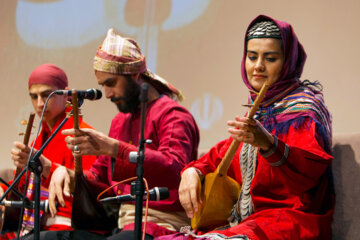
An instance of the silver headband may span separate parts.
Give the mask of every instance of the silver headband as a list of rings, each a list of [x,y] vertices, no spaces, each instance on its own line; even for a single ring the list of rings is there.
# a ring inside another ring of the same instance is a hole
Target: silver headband
[[[281,39],[281,33],[279,28],[274,22],[270,21],[262,21],[254,24],[249,30],[247,34],[247,40],[254,38],[272,38]]]

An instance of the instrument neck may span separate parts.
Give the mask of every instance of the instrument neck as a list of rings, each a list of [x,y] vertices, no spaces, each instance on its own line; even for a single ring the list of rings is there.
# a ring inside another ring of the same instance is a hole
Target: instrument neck
[[[218,166],[217,170],[216,170],[219,175],[226,176],[229,168],[234,157],[236,152],[240,145],[240,142],[236,140],[233,140],[226,153],[222,160]],[[254,102],[253,106],[251,108],[247,117],[249,118],[253,118],[255,114],[259,107],[259,106],[267,91],[270,86],[270,82],[266,81],[263,85],[257,97]]]
[[[26,146],[28,145],[31,133],[34,120],[35,116],[35,113],[31,112],[33,113],[30,113],[28,122],[27,123],[26,131],[24,137],[23,142]],[[20,173],[21,173],[22,169],[21,167],[17,167],[15,173],[14,178],[15,180]]]
[[[72,95],[73,113],[73,127],[75,130],[79,130],[79,111],[78,98],[76,90],[72,90]],[[75,174],[82,174],[83,171],[82,166],[82,158],[81,156],[79,157],[75,157],[75,162],[74,166]]]

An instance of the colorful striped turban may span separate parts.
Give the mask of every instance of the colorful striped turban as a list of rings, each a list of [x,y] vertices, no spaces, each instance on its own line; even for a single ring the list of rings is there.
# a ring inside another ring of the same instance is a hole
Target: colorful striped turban
[[[55,65],[47,63],[48,64],[43,64],[34,69],[32,73],[31,73],[29,77],[28,84],[29,89],[34,84],[45,84],[53,87],[57,87],[59,89],[65,89],[68,85],[68,80],[66,75],[64,71],[60,68]]]
[[[182,100],[183,96],[179,90],[174,87],[164,79],[150,71],[146,66],[145,56],[141,52],[140,48],[135,40],[128,38],[124,38],[115,32],[113,28],[109,28],[107,35],[103,43],[98,49],[95,57],[93,66],[95,70],[109,73],[122,75],[131,74],[142,74],[148,78],[151,85],[157,89],[160,94],[165,94],[176,100]]]

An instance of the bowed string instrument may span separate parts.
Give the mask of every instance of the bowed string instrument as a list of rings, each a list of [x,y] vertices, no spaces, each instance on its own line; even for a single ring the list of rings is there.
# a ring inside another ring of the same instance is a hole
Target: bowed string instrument
[[[7,219],[4,221],[3,230],[6,231],[13,231],[17,230],[19,221],[20,213],[20,208],[11,207],[7,207],[6,206],[5,211],[4,219]],[[35,113],[31,112],[28,121],[24,120],[23,119],[22,124],[27,124],[26,129],[23,140],[23,144],[27,146],[28,146],[35,116]],[[7,199],[10,201],[18,201],[23,200],[20,197],[11,192],[9,192]],[[23,168],[21,167],[16,167],[15,174],[13,180],[15,180],[19,175],[22,172]],[[14,190],[18,190],[18,183],[12,187]],[[22,134],[24,133],[20,134],[18,135],[24,135]]]
[[[96,200],[97,196],[94,189],[86,183],[85,177],[83,173],[82,160],[82,156],[76,156],[75,159],[74,169],[75,171],[75,181],[73,199],[72,208],[71,225],[74,229],[87,230],[109,231],[117,226],[117,222],[110,213],[107,212],[102,204]],[[78,99],[78,95],[76,90],[72,90],[73,122],[73,127],[77,132],[81,131],[79,127],[79,102],[84,99]],[[102,188],[103,191],[107,186],[100,183],[96,186]]]
[[[35,117],[35,113],[31,112],[29,116],[29,121],[28,119],[26,130],[24,135],[23,144],[27,146],[28,146],[29,141],[31,133],[33,126],[34,119]],[[14,179],[16,179],[23,169],[21,167],[17,167],[15,171]]]
[[[191,220],[191,227],[194,229],[209,229],[227,224],[231,212],[234,205],[237,201],[241,190],[241,187],[237,181],[226,175],[235,154],[240,145],[239,141],[233,139],[233,140],[222,160],[215,171],[206,175],[203,186],[199,185],[197,192],[202,200],[202,204],[199,205],[198,211],[194,213],[194,216]],[[253,118],[270,85],[270,81],[268,79],[263,85],[254,102],[248,114],[247,118]]]

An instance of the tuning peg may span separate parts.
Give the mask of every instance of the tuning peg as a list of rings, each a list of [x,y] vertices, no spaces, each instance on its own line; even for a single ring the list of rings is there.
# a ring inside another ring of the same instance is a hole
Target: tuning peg
[[[69,117],[73,116],[73,113],[69,112],[66,112],[66,118],[71,118]],[[78,112],[78,116],[83,116],[82,112],[81,114],[81,110],[79,107]]]
[[[242,106],[250,108],[254,106],[253,104],[242,104]]]
[[[22,136],[26,135],[25,134],[24,132],[21,132],[17,135]],[[31,133],[32,136],[34,133]],[[35,128],[34,125],[33,127]]]
[[[250,92],[254,94],[259,95],[259,93],[253,90],[249,90]]]

